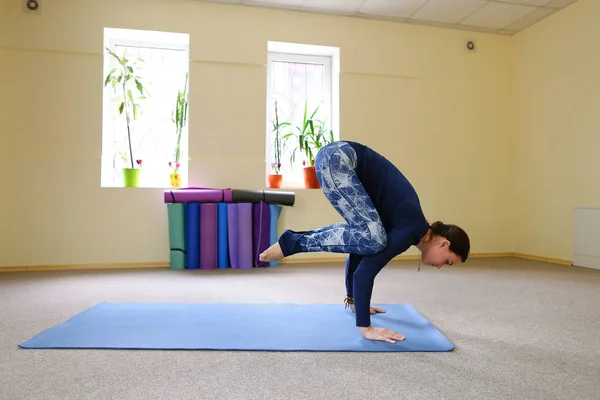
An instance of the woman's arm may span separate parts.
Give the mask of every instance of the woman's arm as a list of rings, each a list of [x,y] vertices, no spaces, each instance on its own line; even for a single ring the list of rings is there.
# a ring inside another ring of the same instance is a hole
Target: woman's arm
[[[366,329],[371,326],[370,313],[370,305],[374,282],[376,276],[383,268],[390,261],[396,256],[404,252],[410,247],[412,238],[407,228],[397,227],[392,230],[388,235],[388,239],[386,247],[380,252],[376,254],[364,257],[358,265],[353,276],[353,294],[356,313],[356,326],[360,327],[363,335],[370,330]]]
[[[352,298],[354,297],[353,292],[354,285],[353,280],[355,271],[362,260],[365,256],[357,254],[350,254],[346,260],[345,276],[346,292],[347,297]]]

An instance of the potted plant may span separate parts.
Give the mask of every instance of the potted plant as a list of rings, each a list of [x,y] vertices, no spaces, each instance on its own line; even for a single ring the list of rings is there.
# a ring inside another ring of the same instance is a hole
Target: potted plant
[[[325,123],[315,118],[317,111],[318,113],[319,105],[308,118],[308,106],[306,102],[304,109],[302,126],[296,126],[296,130],[285,135],[286,141],[293,138],[297,140],[298,144],[294,149],[291,156],[291,162],[295,162],[296,151],[302,151],[306,159],[302,162],[304,169],[304,179],[306,188],[320,188],[315,169],[314,163],[314,159],[319,150],[326,145],[334,141],[333,133],[331,129],[327,129]]]
[[[290,123],[285,121],[281,122],[279,120],[277,102],[275,100],[275,120],[272,122],[274,135],[273,144],[273,160],[270,165],[273,173],[268,175],[268,188],[280,188],[283,178],[280,174],[281,166],[281,155],[283,148],[282,139],[280,130],[286,126],[291,126]]]
[[[185,82],[183,90],[179,90],[176,100],[175,108],[172,115],[172,120],[175,124],[176,130],[176,142],[174,156],[174,162],[169,162],[169,166],[172,171],[170,175],[170,183],[173,188],[181,188],[181,178],[179,173],[181,152],[181,139],[183,128],[186,124],[188,111],[188,73],[185,74]]]
[[[310,164],[304,168],[305,185],[309,188],[320,188],[315,169],[314,162],[314,158],[319,151],[326,145],[334,141],[333,131],[327,128],[325,121],[313,120],[310,124],[310,128],[307,132],[307,137],[308,145],[311,149],[309,160]]]
[[[141,111],[141,107],[136,101],[147,97],[147,92],[142,83],[142,78],[135,73],[139,63],[144,61],[139,58],[133,59],[127,59],[126,50],[121,58],[113,52],[107,47],[106,49],[109,54],[116,59],[119,65],[111,70],[107,76],[104,85],[105,87],[110,84],[115,91],[119,90],[120,94],[116,95],[115,98],[119,115],[125,114],[129,152],[129,160],[131,167],[122,169],[123,177],[123,182],[125,187],[135,187],[139,186],[139,177],[142,160],[136,160],[137,168],[134,164],[134,160],[131,141],[131,121],[137,119]]]

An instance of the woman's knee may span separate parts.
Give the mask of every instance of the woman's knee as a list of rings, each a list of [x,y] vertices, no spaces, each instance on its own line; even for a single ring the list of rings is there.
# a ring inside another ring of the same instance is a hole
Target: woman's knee
[[[324,146],[319,150],[315,156],[315,165],[317,168],[325,162],[327,162],[331,157],[332,152],[336,150],[331,148],[336,146],[333,144],[338,142],[333,142],[335,143],[330,143]]]
[[[323,164],[329,164],[333,157],[336,159],[333,161],[341,166],[348,163],[347,167],[353,168],[355,163],[356,154],[352,148],[347,142],[341,141],[336,141],[327,144],[318,151],[315,157],[315,165],[318,169]],[[342,160],[346,160],[345,164]]]

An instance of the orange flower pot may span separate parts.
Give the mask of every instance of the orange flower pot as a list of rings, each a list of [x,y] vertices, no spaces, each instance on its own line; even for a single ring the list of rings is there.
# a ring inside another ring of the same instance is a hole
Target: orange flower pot
[[[280,188],[282,183],[282,175],[274,174],[269,174],[268,177],[268,187],[271,188]]]
[[[316,173],[315,166],[307,166],[309,167],[304,167],[304,176],[305,186],[306,188],[317,189],[321,187],[318,180]]]

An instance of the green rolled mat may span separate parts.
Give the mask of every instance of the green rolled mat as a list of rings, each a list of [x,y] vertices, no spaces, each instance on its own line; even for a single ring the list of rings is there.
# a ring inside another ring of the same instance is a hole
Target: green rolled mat
[[[185,269],[185,203],[167,203],[168,217],[169,244],[170,250],[170,269],[180,270]]]
[[[170,268],[174,270],[181,270],[185,269],[185,263],[186,257],[184,252],[177,250],[171,250],[170,253]]]

